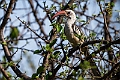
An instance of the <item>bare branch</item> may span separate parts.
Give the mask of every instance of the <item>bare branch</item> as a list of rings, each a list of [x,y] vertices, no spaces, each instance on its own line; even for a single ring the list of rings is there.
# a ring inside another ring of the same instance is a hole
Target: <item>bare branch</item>
[[[42,25],[43,25],[42,21],[41,23],[37,16],[37,12],[34,8],[33,1],[32,0],[28,0],[30,4],[32,11],[37,23],[38,23],[39,26],[41,31],[44,35],[46,37],[47,36],[44,30]]]
[[[15,2],[15,0],[11,0],[9,4],[8,8],[5,15],[4,14],[4,18],[0,27],[1,30],[4,28],[7,23],[7,19],[8,20],[10,15],[12,11],[12,8]]]
[[[3,69],[1,63],[0,65],[0,70],[4,76],[7,80],[11,80],[6,71]]]
[[[11,55],[6,42],[4,38],[3,30],[6,24],[7,24],[7,21],[9,19],[9,17],[12,11],[12,8],[15,2],[15,0],[12,0],[10,1],[6,14],[5,15],[2,23],[0,27],[0,41],[2,41],[2,43],[4,43],[4,44],[2,44],[3,49],[5,53],[5,55],[8,61],[8,62],[11,62],[11,61],[14,62],[12,61]],[[17,76],[22,78],[23,77],[25,80],[30,80],[30,77],[26,76],[24,73],[21,72],[20,70],[16,67],[16,65],[14,64],[11,66],[12,69],[17,74]],[[6,45],[5,44],[6,44]]]

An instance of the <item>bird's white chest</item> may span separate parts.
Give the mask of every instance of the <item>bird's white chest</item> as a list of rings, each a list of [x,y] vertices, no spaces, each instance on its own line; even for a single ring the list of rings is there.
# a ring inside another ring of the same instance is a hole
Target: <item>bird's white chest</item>
[[[65,33],[66,37],[71,44],[73,45],[77,45],[79,43],[79,39],[76,37],[75,36],[73,30],[71,26],[66,24],[65,27]]]
[[[73,30],[72,25],[70,25],[66,24],[64,30],[66,37],[73,47],[77,46],[78,44],[82,44],[84,41],[84,39],[80,39],[76,36],[75,35]],[[81,33],[77,34],[80,35],[80,34]]]

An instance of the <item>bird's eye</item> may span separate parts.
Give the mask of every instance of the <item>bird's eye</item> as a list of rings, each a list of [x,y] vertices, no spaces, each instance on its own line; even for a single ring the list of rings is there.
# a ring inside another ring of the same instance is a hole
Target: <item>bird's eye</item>
[[[67,14],[70,14],[70,12],[67,12]]]

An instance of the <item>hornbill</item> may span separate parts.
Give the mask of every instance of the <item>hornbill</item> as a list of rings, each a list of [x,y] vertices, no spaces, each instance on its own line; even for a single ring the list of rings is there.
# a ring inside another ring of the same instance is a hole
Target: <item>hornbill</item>
[[[75,47],[79,45],[77,44],[82,44],[84,41],[83,35],[84,35],[82,30],[80,30],[82,29],[78,27],[74,24],[76,20],[76,16],[74,12],[75,11],[69,10],[63,10],[65,11],[61,11],[55,14],[52,18],[53,20],[56,16],[61,15],[65,15],[67,19],[66,23],[65,24],[64,32],[66,36],[66,37],[73,47]],[[79,37],[79,38],[78,39],[78,37]]]
[[[82,30],[80,30],[82,29],[78,27],[74,24],[76,20],[76,15],[73,10],[62,10],[64,11],[60,11],[55,14],[52,18],[53,19],[58,16],[60,15],[64,15],[66,18],[65,26],[64,31],[64,32],[66,36],[66,37],[73,47],[77,47],[80,43],[80,45],[83,44],[84,40],[84,36],[85,36]],[[92,69],[92,71],[95,77],[96,76],[100,76],[100,72],[99,72],[98,68],[94,68],[96,69]],[[94,63],[93,59],[88,60],[90,61],[90,65],[92,66],[96,66],[95,61]],[[91,55],[89,54],[87,49],[82,51],[86,52],[87,50],[87,56]],[[78,37],[79,36],[81,37]]]

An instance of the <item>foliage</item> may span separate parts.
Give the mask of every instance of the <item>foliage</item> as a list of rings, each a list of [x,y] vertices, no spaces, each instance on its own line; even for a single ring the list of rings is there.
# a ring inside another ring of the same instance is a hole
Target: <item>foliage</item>
[[[119,28],[120,20],[120,9],[118,4],[120,1],[118,0],[107,0],[109,1],[101,0],[61,0],[63,1],[57,0],[46,1],[34,0],[0,0],[0,9],[1,13],[0,18],[0,45],[1,43],[0,49],[1,53],[0,64],[0,80],[35,80],[39,79],[44,80],[58,80],[56,79],[65,80],[85,80],[89,79],[94,80],[116,80],[120,79],[120,67],[119,69],[120,63],[120,26]],[[82,29],[85,35],[80,35],[76,34],[74,35],[80,39],[84,39],[84,43],[77,46],[78,47],[73,47],[67,39],[65,35],[64,30],[66,18],[62,15],[57,17],[53,20],[51,19],[53,15],[57,12],[62,10],[71,9],[76,13],[77,19],[75,23],[78,27]]]

